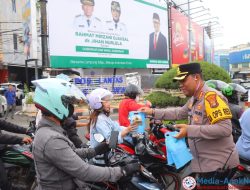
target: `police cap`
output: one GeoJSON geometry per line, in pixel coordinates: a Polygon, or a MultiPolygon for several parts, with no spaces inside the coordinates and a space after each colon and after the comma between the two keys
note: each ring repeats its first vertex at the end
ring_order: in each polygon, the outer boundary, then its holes
{"type": "Polygon", "coordinates": [[[119,2],[115,1],[112,1],[111,4],[111,10],[119,12],[121,12],[120,6],[119,2]]]}
{"type": "Polygon", "coordinates": [[[94,6],[95,5],[95,1],[93,0],[80,0],[83,5],[87,5],[94,6]]]}
{"type": "Polygon", "coordinates": [[[198,63],[189,63],[187,64],[183,64],[179,66],[177,70],[177,74],[175,78],[172,80],[176,81],[180,81],[185,79],[185,77],[191,74],[197,74],[202,72],[200,66],[200,64],[198,63]]]}

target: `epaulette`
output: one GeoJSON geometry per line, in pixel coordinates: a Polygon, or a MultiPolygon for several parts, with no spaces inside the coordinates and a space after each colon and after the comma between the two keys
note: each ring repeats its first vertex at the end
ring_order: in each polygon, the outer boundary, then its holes
{"type": "Polygon", "coordinates": [[[101,22],[101,20],[99,18],[95,17],[95,19],[101,22]]]}

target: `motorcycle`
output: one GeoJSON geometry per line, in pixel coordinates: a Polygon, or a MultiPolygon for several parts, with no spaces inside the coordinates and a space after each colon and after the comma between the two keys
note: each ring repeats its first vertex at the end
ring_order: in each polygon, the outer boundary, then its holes
{"type": "MultiPolygon", "coordinates": [[[[138,135],[132,139],[134,139],[134,145],[125,140],[122,144],[118,144],[116,149],[118,149],[123,152],[131,156],[136,156],[139,160],[141,164],[146,168],[163,187],[164,189],[171,188],[169,189],[179,190],[181,187],[181,180],[180,173],[185,166],[178,170],[173,166],[167,165],[165,138],[164,134],[169,131],[173,131],[177,130],[171,125],[167,125],[165,126],[161,123],[156,124],[155,122],[151,122],[150,127],[152,132],[148,137],[143,134],[138,135]]],[[[89,134],[84,136],[89,140],[89,134]]]]}
{"type": "MultiPolygon", "coordinates": [[[[90,183],[89,181],[88,185],[91,189],[98,190],[96,189],[118,190],[148,190],[152,189],[157,190],[162,190],[166,189],[164,185],[156,178],[154,176],[144,165],[136,155],[131,155],[118,146],[117,145],[118,134],[120,134],[116,131],[112,131],[110,139],[109,144],[111,148],[111,152],[107,155],[106,162],[104,166],[114,167],[117,166],[124,166],[129,163],[139,162],[141,165],[141,170],[137,173],[136,173],[132,176],[128,176],[128,179],[125,181],[119,181],[116,183],[107,182],[95,183],[90,183]]],[[[104,136],[102,141],[98,140],[98,142],[102,142],[104,140],[104,136]]],[[[95,134],[101,136],[103,136],[100,134],[95,134]]]]}
{"type": "Polygon", "coordinates": [[[154,128],[151,124],[151,129],[152,133],[148,137],[144,134],[140,134],[135,137],[133,137],[134,141],[133,140],[133,145],[128,142],[124,140],[123,144],[118,144],[119,148],[131,155],[136,155],[142,164],[146,169],[152,173],[152,174],[165,189],[169,188],[177,190],[181,188],[181,178],[178,172],[180,171],[173,166],[167,165],[165,138],[164,134],[169,131],[173,131],[177,130],[172,125],[168,125],[167,128],[161,127],[156,128],[158,125],[154,125],[154,128]],[[154,136],[153,138],[153,133],[157,131],[160,136],[154,136]],[[159,131],[162,130],[162,132],[159,131]]]}
{"type": "MultiPolygon", "coordinates": [[[[2,158],[9,182],[11,182],[12,186],[14,189],[25,190],[34,190],[37,186],[36,179],[35,175],[36,176],[33,158],[31,151],[32,144],[23,144],[21,145],[16,145],[8,146],[2,157],[2,158]]],[[[30,123],[30,130],[32,127],[32,123],[30,123]]]]}
{"type": "Polygon", "coordinates": [[[233,178],[232,179],[232,185],[236,188],[240,190],[241,189],[247,189],[247,185],[248,187],[250,184],[250,160],[246,160],[246,159],[240,157],[240,165],[237,167],[236,172],[233,178]]]}

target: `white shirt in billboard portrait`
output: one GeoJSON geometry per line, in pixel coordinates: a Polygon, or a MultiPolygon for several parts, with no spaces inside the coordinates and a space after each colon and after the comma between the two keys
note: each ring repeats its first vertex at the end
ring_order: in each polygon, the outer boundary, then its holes
{"type": "Polygon", "coordinates": [[[126,37],[127,36],[127,32],[126,25],[124,23],[118,22],[114,22],[113,20],[111,21],[106,21],[106,30],[108,33],[119,34],[117,35],[122,36],[126,37]]]}
{"type": "Polygon", "coordinates": [[[75,17],[74,22],[74,26],[76,31],[97,31],[101,32],[102,30],[102,23],[100,19],[94,16],[92,16],[89,18],[84,15],[80,15],[80,14],[76,16],[75,17]]]}

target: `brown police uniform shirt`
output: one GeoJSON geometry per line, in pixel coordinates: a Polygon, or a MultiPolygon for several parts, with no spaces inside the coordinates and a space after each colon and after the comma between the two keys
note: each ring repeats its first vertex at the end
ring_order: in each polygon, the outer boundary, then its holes
{"type": "Polygon", "coordinates": [[[218,169],[222,168],[227,161],[226,168],[235,168],[239,163],[239,159],[232,136],[231,113],[229,107],[228,107],[226,98],[219,92],[205,85],[204,85],[198,97],[198,98],[191,97],[183,107],[177,108],[155,109],[155,119],[175,120],[188,119],[189,124],[187,130],[188,141],[191,152],[194,158],[191,163],[191,165],[193,172],[200,173],[216,171],[218,169]]]}

